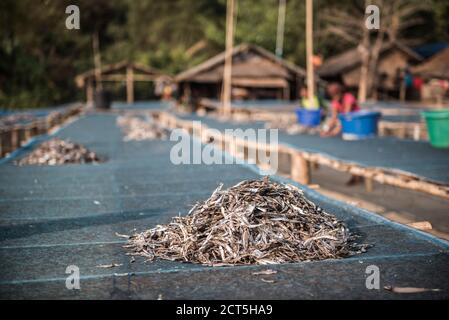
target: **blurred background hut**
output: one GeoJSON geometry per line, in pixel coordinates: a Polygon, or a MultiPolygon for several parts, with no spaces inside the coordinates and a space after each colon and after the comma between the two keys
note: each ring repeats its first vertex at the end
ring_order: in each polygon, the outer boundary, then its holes
{"type": "MultiPolygon", "coordinates": [[[[377,90],[374,93],[375,97],[387,99],[390,98],[399,98],[403,73],[407,71],[409,67],[422,61],[422,57],[410,48],[398,42],[392,42],[383,46],[380,52],[376,77],[374,81],[377,90]]],[[[327,59],[318,70],[318,74],[323,80],[339,82],[356,94],[360,81],[360,76],[362,60],[362,56],[359,49],[356,47],[342,53],[327,59]]]]}
{"type": "Polygon", "coordinates": [[[449,99],[449,46],[434,55],[424,62],[412,68],[412,74],[422,78],[424,83],[421,92],[421,98],[425,101],[433,101],[443,105],[444,100],[449,99]]]}
{"type": "MultiPolygon", "coordinates": [[[[254,45],[246,44],[242,44],[234,47],[232,54],[233,59],[232,70],[232,100],[279,99],[290,100],[297,99],[299,88],[304,85],[305,71],[301,68],[276,56],[263,48],[254,45]]],[[[196,66],[178,74],[175,79],[178,85],[180,101],[187,104],[195,104],[199,98],[203,98],[220,99],[222,88],[223,74],[225,58],[225,53],[223,52],[196,66]]]]}
{"type": "Polygon", "coordinates": [[[101,83],[109,83],[106,89],[113,92],[114,99],[122,101],[125,96],[127,103],[132,103],[136,100],[141,99],[145,99],[163,96],[165,87],[170,87],[172,83],[172,77],[159,70],[140,64],[134,63],[126,61],[116,63],[103,66],[100,69],[94,68],[76,76],[75,81],[78,87],[86,89],[86,100],[88,104],[92,103],[94,99],[95,90],[99,88],[101,83]],[[139,84],[144,83],[144,85],[139,84]]]}

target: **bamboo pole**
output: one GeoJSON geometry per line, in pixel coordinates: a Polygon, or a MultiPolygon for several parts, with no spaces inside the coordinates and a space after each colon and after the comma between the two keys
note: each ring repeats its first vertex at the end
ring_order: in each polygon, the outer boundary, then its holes
{"type": "Polygon", "coordinates": [[[92,80],[88,79],[90,80],[87,80],[86,91],[86,98],[87,106],[89,107],[93,106],[94,96],[94,92],[92,80]]]}
{"type": "Polygon", "coordinates": [[[127,103],[130,104],[134,103],[134,71],[131,65],[128,65],[127,68],[126,78],[127,98],[127,103]]]}
{"type": "Polygon", "coordinates": [[[314,98],[315,94],[314,81],[313,58],[313,0],[306,0],[306,45],[307,67],[307,77],[308,97],[310,101],[311,107],[314,103],[314,98]]]}
{"type": "Polygon", "coordinates": [[[233,21],[234,15],[235,0],[227,0],[227,6],[226,29],[226,40],[225,63],[223,75],[223,89],[222,96],[223,114],[229,114],[231,110],[231,93],[232,61],[233,41],[234,25],[233,21]]]}
{"type": "Polygon", "coordinates": [[[3,157],[4,151],[4,131],[2,130],[0,130],[0,158],[3,157]]]}
{"type": "Polygon", "coordinates": [[[286,0],[279,0],[278,21],[277,29],[276,46],[276,50],[275,52],[278,57],[282,57],[283,53],[284,31],[285,26],[286,4],[286,0]]]}
{"type": "Polygon", "coordinates": [[[101,57],[99,45],[99,38],[98,31],[96,31],[93,37],[93,48],[94,56],[95,72],[96,86],[97,90],[102,90],[101,71],[101,57]]]}

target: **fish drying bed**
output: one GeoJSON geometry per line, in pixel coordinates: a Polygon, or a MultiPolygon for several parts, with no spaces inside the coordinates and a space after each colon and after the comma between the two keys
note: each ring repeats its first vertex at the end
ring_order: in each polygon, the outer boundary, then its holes
{"type": "MultiPolygon", "coordinates": [[[[321,154],[350,163],[354,163],[366,167],[390,169],[402,172],[444,185],[449,185],[449,149],[438,149],[431,147],[429,143],[391,138],[375,138],[357,141],[344,141],[340,137],[322,138],[317,135],[302,135],[300,134],[290,135],[279,129],[279,144],[281,144],[309,152],[321,154]]],[[[221,131],[238,128],[244,129],[253,128],[257,129],[264,128],[264,123],[259,121],[248,123],[234,123],[227,121],[220,121],[209,116],[200,116],[193,114],[179,114],[175,115],[180,119],[191,121],[200,121],[206,126],[210,128],[215,128],[221,131]]]]}
{"type": "MultiPolygon", "coordinates": [[[[207,199],[220,182],[227,188],[243,180],[260,178],[253,167],[244,165],[196,165],[174,166],[169,160],[170,150],[174,143],[160,140],[124,142],[120,128],[116,124],[116,114],[87,114],[56,133],[56,137],[74,141],[108,158],[107,162],[93,165],[37,166],[14,167],[13,161],[23,156],[34,148],[38,141],[17,153],[5,163],[0,164],[0,298],[133,299],[212,299],[216,298],[231,299],[250,298],[271,299],[364,298],[400,299],[409,298],[449,298],[449,245],[429,235],[388,221],[378,216],[320,195],[312,190],[306,189],[305,194],[311,200],[346,223],[350,230],[362,236],[360,241],[374,245],[366,253],[343,259],[264,266],[212,267],[177,262],[157,260],[151,263],[138,256],[133,264],[124,247],[126,240],[116,234],[133,234],[169,222],[171,218],[179,213],[185,214],[197,201],[207,199]],[[383,290],[369,290],[365,288],[366,268],[369,264],[379,266],[381,273],[381,286],[438,288],[443,291],[408,294],[400,294],[383,290]],[[78,266],[81,278],[81,290],[66,290],[66,268],[70,265],[78,266]],[[270,269],[278,272],[269,275],[253,274],[270,269]]],[[[271,177],[283,183],[283,178],[271,177]]]]}

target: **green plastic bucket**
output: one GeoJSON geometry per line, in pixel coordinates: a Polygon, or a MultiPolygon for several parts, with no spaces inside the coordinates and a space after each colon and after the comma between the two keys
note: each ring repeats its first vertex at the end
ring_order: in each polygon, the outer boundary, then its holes
{"type": "Polygon", "coordinates": [[[449,109],[441,109],[439,110],[434,110],[430,111],[422,112],[422,116],[425,118],[426,122],[431,145],[438,148],[449,148],[449,109]]]}

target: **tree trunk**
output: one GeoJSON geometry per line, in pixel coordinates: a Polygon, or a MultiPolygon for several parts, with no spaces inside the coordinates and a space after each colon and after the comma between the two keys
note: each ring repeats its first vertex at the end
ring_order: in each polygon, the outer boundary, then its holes
{"type": "Polygon", "coordinates": [[[366,88],[367,97],[374,98],[377,96],[378,66],[379,57],[384,43],[384,31],[379,31],[377,38],[375,42],[371,47],[369,59],[368,73],[367,80],[367,90],[366,88]]]}
{"type": "Polygon", "coordinates": [[[360,103],[364,103],[366,100],[367,95],[368,79],[369,58],[369,53],[366,53],[362,54],[362,64],[360,74],[360,81],[358,93],[358,99],[360,103]]]}
{"type": "Polygon", "coordinates": [[[369,46],[370,48],[369,31],[365,30],[364,32],[362,44],[357,47],[359,51],[361,56],[361,61],[360,80],[358,94],[358,99],[360,103],[364,103],[366,100],[368,92],[369,66],[370,68],[370,53],[369,46]]]}

